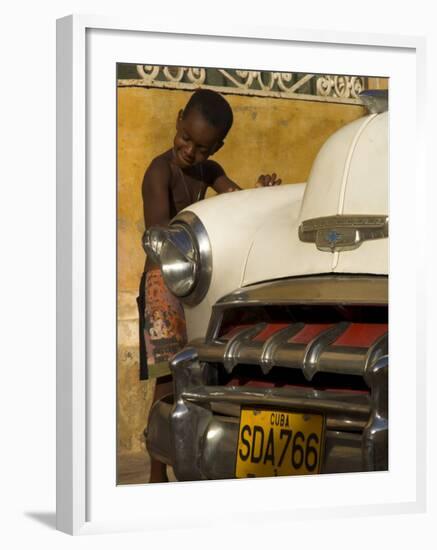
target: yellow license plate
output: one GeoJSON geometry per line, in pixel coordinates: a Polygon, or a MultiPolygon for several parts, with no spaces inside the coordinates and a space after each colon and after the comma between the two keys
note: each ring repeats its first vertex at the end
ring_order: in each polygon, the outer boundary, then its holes
{"type": "Polygon", "coordinates": [[[236,462],[236,478],[282,476],[293,475],[314,474],[319,473],[321,468],[324,433],[324,419],[323,415],[313,414],[242,408],[240,418],[239,437],[236,462]]]}

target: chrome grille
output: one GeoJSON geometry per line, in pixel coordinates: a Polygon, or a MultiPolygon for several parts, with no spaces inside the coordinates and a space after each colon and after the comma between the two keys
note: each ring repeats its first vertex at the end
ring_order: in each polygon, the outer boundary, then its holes
{"type": "Polygon", "coordinates": [[[326,329],[320,331],[315,337],[304,343],[299,340],[299,334],[303,333],[310,326],[303,323],[293,323],[276,331],[264,341],[257,340],[256,336],[266,329],[267,323],[261,323],[235,331],[230,338],[218,338],[208,342],[201,340],[194,341],[190,344],[196,348],[200,361],[222,364],[227,372],[231,373],[238,364],[258,365],[264,374],[268,374],[274,366],[301,370],[306,380],[310,382],[317,372],[364,376],[368,368],[379,358],[388,353],[388,329],[386,325],[380,324],[380,333],[368,347],[352,345],[336,345],[336,341],[353,327],[354,323],[340,322],[326,325],[326,329]]]}

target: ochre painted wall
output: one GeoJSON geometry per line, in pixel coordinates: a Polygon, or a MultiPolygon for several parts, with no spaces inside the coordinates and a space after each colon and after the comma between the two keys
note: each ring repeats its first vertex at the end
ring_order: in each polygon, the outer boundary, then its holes
{"type": "MultiPolygon", "coordinates": [[[[131,453],[145,454],[143,432],[153,391],[153,382],[140,382],[138,378],[138,318],[135,300],[145,257],[141,245],[141,237],[144,230],[142,215],[141,185],[144,171],[152,159],[172,146],[177,113],[186,104],[191,92],[172,90],[149,89],[138,87],[118,87],[118,96],[118,396],[118,450],[121,457],[131,453]]],[[[310,101],[226,95],[234,113],[234,124],[223,147],[214,157],[225,169],[229,177],[243,187],[253,187],[259,174],[275,171],[285,183],[305,182],[313,161],[320,147],[329,135],[345,124],[363,115],[363,107],[319,101],[310,101]]],[[[119,460],[119,471],[123,470],[123,461],[119,460]]]]}

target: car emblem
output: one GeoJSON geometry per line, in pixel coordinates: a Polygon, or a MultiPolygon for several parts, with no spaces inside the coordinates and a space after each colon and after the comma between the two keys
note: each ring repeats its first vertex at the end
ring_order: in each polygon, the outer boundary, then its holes
{"type": "Polygon", "coordinates": [[[302,242],[308,242],[315,243],[317,248],[322,251],[337,252],[351,250],[358,248],[364,241],[384,238],[388,238],[388,216],[382,215],[336,215],[331,216],[315,218],[303,221],[299,228],[299,237],[302,242]]]}

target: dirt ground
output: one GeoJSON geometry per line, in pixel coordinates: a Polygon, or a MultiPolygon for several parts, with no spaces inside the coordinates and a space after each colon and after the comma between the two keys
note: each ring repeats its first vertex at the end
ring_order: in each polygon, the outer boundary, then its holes
{"type": "Polygon", "coordinates": [[[127,453],[119,454],[117,458],[117,483],[121,485],[130,484],[143,484],[148,482],[150,471],[150,458],[146,453],[143,452],[139,453],[127,453]]]}
{"type": "MultiPolygon", "coordinates": [[[[117,485],[140,484],[145,484],[149,482],[150,468],[150,458],[148,454],[144,452],[138,453],[123,453],[118,455],[117,460],[117,485]]],[[[177,481],[171,467],[167,467],[167,478],[172,482],[177,481]]]]}

